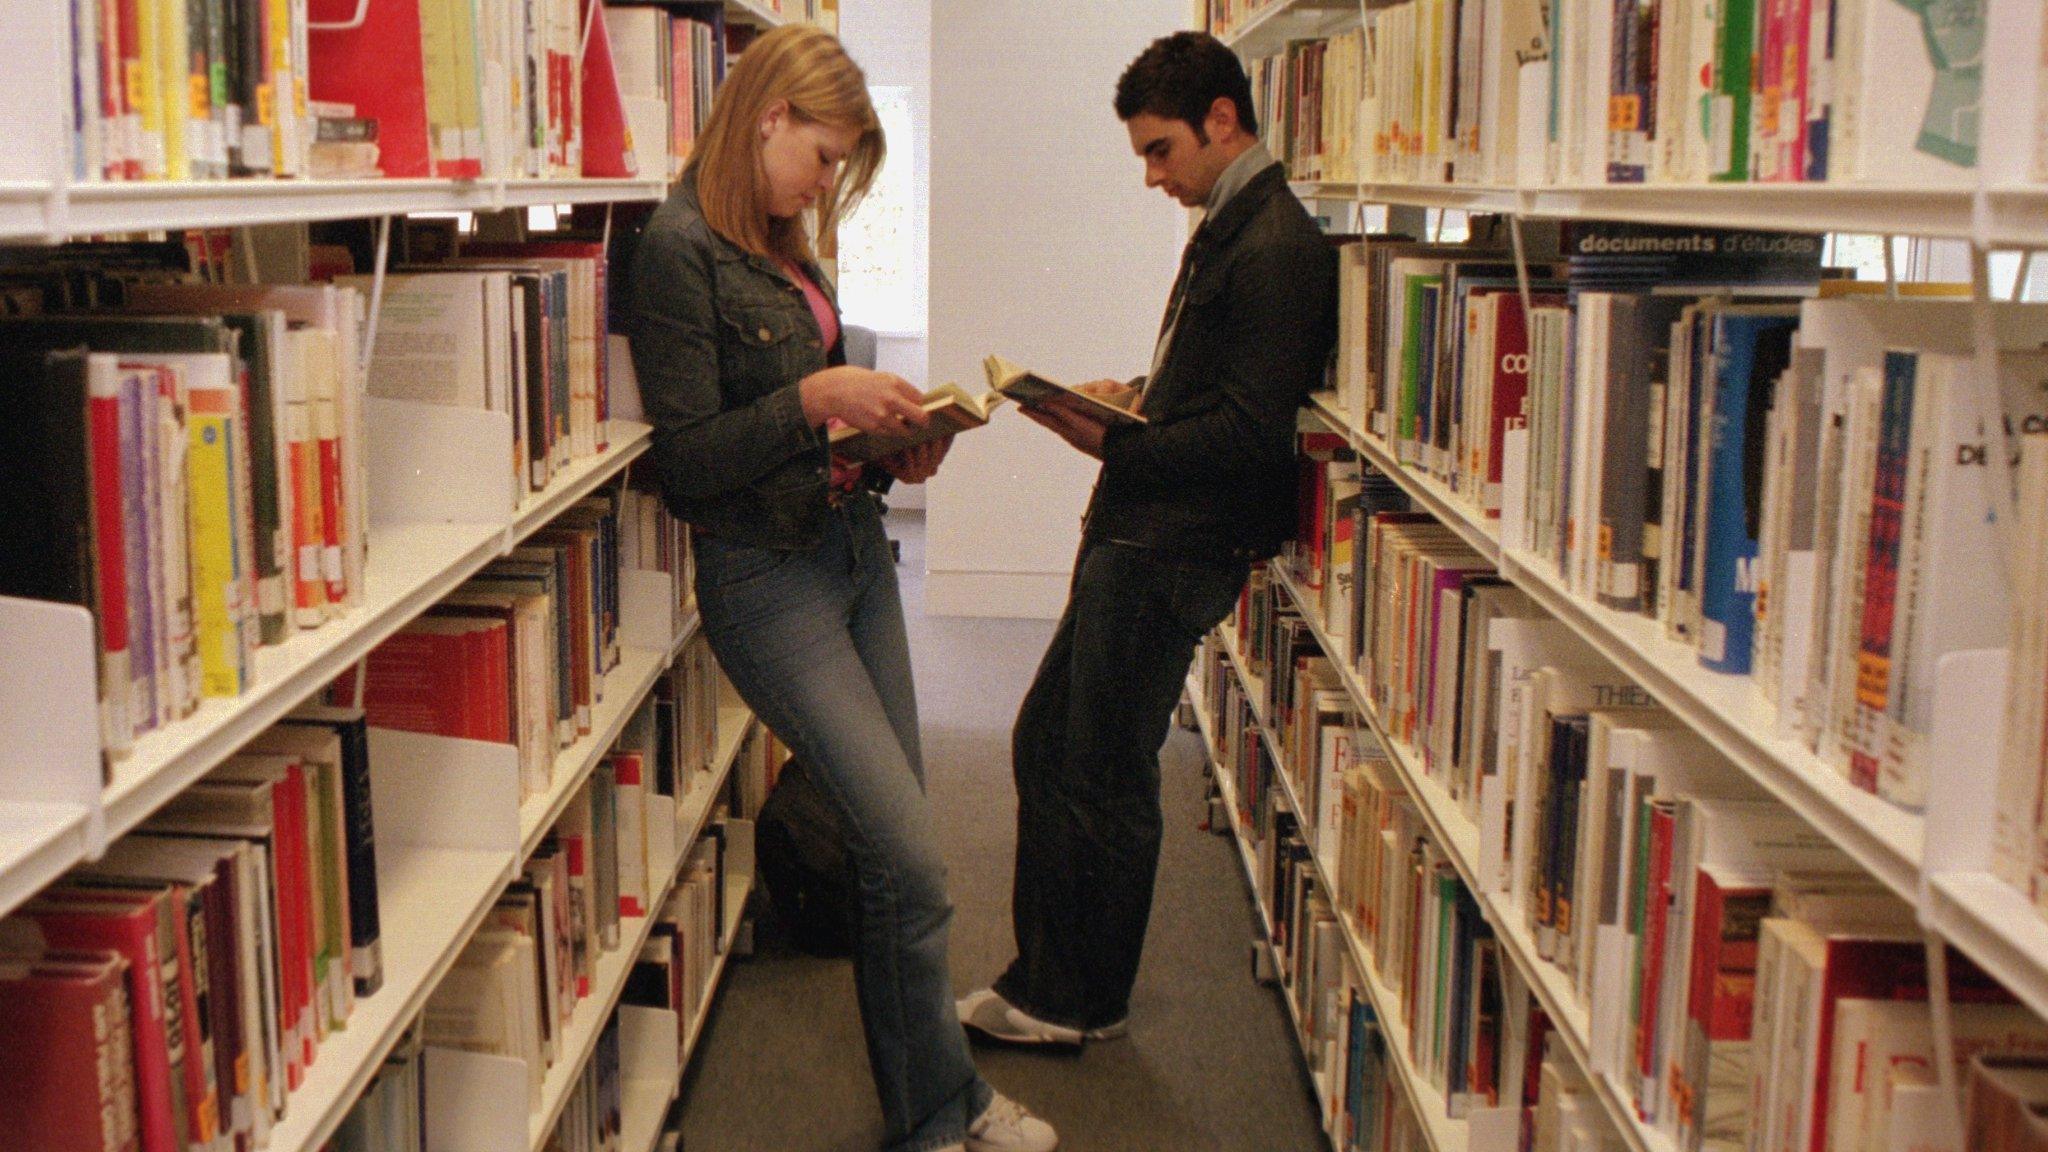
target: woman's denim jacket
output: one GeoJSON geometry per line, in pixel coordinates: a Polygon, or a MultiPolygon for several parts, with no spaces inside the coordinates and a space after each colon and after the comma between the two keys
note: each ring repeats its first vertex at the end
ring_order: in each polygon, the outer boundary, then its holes
{"type": "MultiPolygon", "coordinates": [[[[675,516],[726,540],[779,549],[807,548],[819,538],[828,506],[829,453],[822,430],[805,421],[797,383],[811,373],[844,361],[839,346],[828,349],[802,292],[769,259],[748,253],[712,232],[702,216],[692,168],[649,220],[632,259],[629,313],[631,352],[645,411],[654,428],[652,455],[667,506],[675,516]]],[[[814,263],[804,269],[829,297],[832,289],[814,263]]]]}

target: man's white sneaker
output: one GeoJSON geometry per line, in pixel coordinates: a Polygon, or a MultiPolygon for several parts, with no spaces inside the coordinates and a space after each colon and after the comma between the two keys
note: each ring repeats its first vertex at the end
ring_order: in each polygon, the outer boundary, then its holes
{"type": "Polygon", "coordinates": [[[969,1125],[964,1152],[1053,1152],[1059,1145],[1057,1133],[1048,1123],[1032,1115],[1020,1104],[997,1092],[983,1114],[969,1125]]]}
{"type": "Polygon", "coordinates": [[[1081,1030],[1041,1020],[1012,1005],[992,989],[981,989],[959,999],[955,1005],[962,1024],[971,1031],[1000,1042],[1023,1045],[1055,1045],[1079,1047],[1085,1038],[1081,1030]]]}
{"type": "Polygon", "coordinates": [[[1087,1041],[1105,1041],[1121,1039],[1127,1036],[1129,1031],[1129,1021],[1126,1017],[1109,1024],[1086,1030],[1084,1034],[1087,1041]]]}

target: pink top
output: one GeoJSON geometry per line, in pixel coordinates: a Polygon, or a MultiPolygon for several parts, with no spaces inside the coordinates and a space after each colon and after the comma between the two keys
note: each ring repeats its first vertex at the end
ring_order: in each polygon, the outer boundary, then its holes
{"type": "Polygon", "coordinates": [[[790,279],[801,289],[820,330],[823,346],[828,350],[838,342],[840,332],[838,319],[830,302],[819,287],[803,270],[800,266],[792,262],[783,262],[781,266],[790,279]]]}
{"type": "MultiPolygon", "coordinates": [[[[787,276],[800,288],[820,330],[823,346],[829,350],[840,339],[840,328],[838,319],[830,302],[816,283],[795,262],[783,261],[779,264],[787,276]]],[[[835,455],[831,464],[830,486],[837,491],[850,492],[857,487],[862,477],[863,465],[842,460],[835,455]]],[[[834,418],[828,421],[828,430],[842,423],[834,418]]]]}

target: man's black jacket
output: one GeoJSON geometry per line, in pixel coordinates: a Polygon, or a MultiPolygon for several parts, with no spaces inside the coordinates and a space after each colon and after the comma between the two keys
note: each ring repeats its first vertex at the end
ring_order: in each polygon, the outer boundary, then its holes
{"type": "Polygon", "coordinates": [[[1181,308],[1164,362],[1147,386],[1143,410],[1149,424],[1112,429],[1103,445],[1104,464],[1089,506],[1084,535],[1090,540],[1122,542],[1181,554],[1254,560],[1269,557],[1295,532],[1297,470],[1294,447],[1297,409],[1323,380],[1336,329],[1337,259],[1334,250],[1287,186],[1281,164],[1262,171],[1196,230],[1166,313],[1181,308]]]}

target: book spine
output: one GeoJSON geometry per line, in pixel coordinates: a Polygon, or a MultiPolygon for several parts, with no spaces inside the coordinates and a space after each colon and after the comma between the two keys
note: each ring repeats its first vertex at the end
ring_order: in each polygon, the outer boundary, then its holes
{"type": "Polygon", "coordinates": [[[1893,633],[1907,493],[1918,357],[1910,353],[1887,352],[1884,365],[1885,394],[1880,429],[1866,553],[1862,619],[1855,668],[1854,714],[1849,751],[1850,781],[1873,793],[1877,789],[1889,695],[1893,633]]]}
{"type": "Polygon", "coordinates": [[[196,638],[201,660],[203,695],[210,697],[231,697],[240,694],[246,686],[239,654],[239,626],[240,589],[236,578],[231,497],[232,482],[229,439],[232,424],[217,391],[194,391],[188,429],[188,446],[192,574],[196,638]]]}
{"type": "Polygon", "coordinates": [[[359,721],[343,725],[343,797],[345,812],[347,874],[350,922],[351,970],[358,998],[375,994],[383,984],[382,958],[371,779],[367,726],[359,721]]]}

